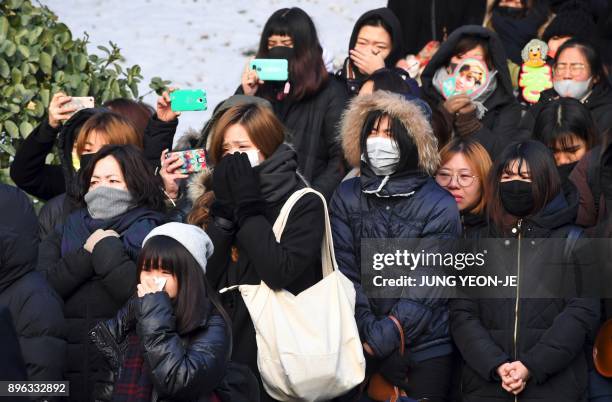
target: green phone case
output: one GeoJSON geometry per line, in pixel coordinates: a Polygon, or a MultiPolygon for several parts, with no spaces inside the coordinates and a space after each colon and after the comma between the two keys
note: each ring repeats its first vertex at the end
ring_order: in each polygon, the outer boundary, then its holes
{"type": "Polygon", "coordinates": [[[251,69],[256,71],[259,79],[263,81],[288,81],[288,61],[285,59],[253,59],[250,64],[251,69]]]}
{"type": "Polygon", "coordinates": [[[185,111],[203,111],[207,110],[207,103],[206,92],[203,90],[177,90],[170,93],[171,107],[172,111],[178,112],[185,111]]]}

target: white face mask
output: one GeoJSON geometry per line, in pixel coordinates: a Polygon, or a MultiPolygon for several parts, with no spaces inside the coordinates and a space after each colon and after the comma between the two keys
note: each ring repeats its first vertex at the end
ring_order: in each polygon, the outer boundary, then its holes
{"type": "Polygon", "coordinates": [[[400,152],[394,140],[389,138],[377,137],[369,137],[366,142],[367,152],[370,167],[375,174],[379,176],[386,176],[395,173],[400,160],[400,152]]]}
{"type": "Polygon", "coordinates": [[[259,165],[260,164],[259,157],[259,150],[255,149],[251,149],[243,152],[247,154],[251,167],[255,167],[259,165]]]}
{"type": "Polygon", "coordinates": [[[566,80],[554,81],[553,84],[555,90],[560,96],[565,97],[570,97],[575,99],[580,100],[589,92],[592,79],[592,76],[588,80],[584,81],[566,80]]]}

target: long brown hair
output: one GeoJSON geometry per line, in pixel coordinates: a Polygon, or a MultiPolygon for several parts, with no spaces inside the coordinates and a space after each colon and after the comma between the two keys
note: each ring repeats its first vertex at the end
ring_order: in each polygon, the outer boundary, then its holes
{"type": "Polygon", "coordinates": [[[290,36],[293,42],[294,57],[289,62],[290,79],[292,88],[290,93],[295,99],[300,100],[315,94],[327,83],[328,75],[322,56],[322,50],[313,21],[305,11],[297,7],[280,9],[273,13],[265,24],[261,37],[257,54],[257,58],[266,58],[269,52],[268,45],[268,38],[273,35],[290,36]]]}
{"type": "Polygon", "coordinates": [[[235,124],[239,124],[244,127],[251,141],[266,158],[273,154],[280,145],[284,142],[285,136],[285,131],[283,125],[269,108],[253,103],[249,103],[231,107],[226,111],[223,114],[215,124],[209,151],[209,155],[213,164],[217,164],[221,159],[223,155],[223,146],[225,134],[228,128],[235,124]]]}
{"type": "Polygon", "coordinates": [[[470,212],[478,214],[484,211],[486,203],[488,183],[487,179],[492,166],[491,158],[485,148],[477,142],[468,138],[456,137],[450,142],[440,151],[441,161],[441,167],[457,154],[462,154],[471,168],[478,180],[480,180],[481,188],[480,200],[470,212]]]}

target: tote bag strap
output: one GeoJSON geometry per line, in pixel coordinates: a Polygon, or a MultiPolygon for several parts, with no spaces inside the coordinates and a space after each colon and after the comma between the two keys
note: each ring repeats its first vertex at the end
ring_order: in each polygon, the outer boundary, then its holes
{"type": "Polygon", "coordinates": [[[279,243],[286,225],[291,210],[296,203],[305,195],[309,193],[316,194],[321,200],[324,207],[325,229],[321,251],[322,269],[323,277],[325,277],[337,269],[337,265],[335,256],[331,231],[331,227],[328,210],[327,203],[323,195],[317,191],[311,188],[303,188],[293,193],[285,203],[282,208],[273,226],[273,230],[277,242],[279,243]]]}

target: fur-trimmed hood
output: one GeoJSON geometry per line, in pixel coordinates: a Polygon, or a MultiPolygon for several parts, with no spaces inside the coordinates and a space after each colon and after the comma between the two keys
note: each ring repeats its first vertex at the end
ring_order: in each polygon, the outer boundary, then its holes
{"type": "Polygon", "coordinates": [[[359,167],[362,151],[360,147],[360,135],[367,116],[369,112],[377,110],[383,111],[392,117],[400,120],[417,148],[419,156],[419,167],[427,174],[434,175],[440,162],[437,146],[437,140],[433,133],[432,128],[421,108],[415,101],[409,101],[400,95],[385,91],[377,91],[370,95],[361,95],[354,98],[342,116],[341,127],[341,140],[345,158],[352,167],[359,167]]]}
{"type": "Polygon", "coordinates": [[[195,204],[196,200],[205,193],[212,190],[212,170],[208,167],[197,173],[192,175],[189,179],[187,185],[187,196],[191,203],[195,204]]]}

